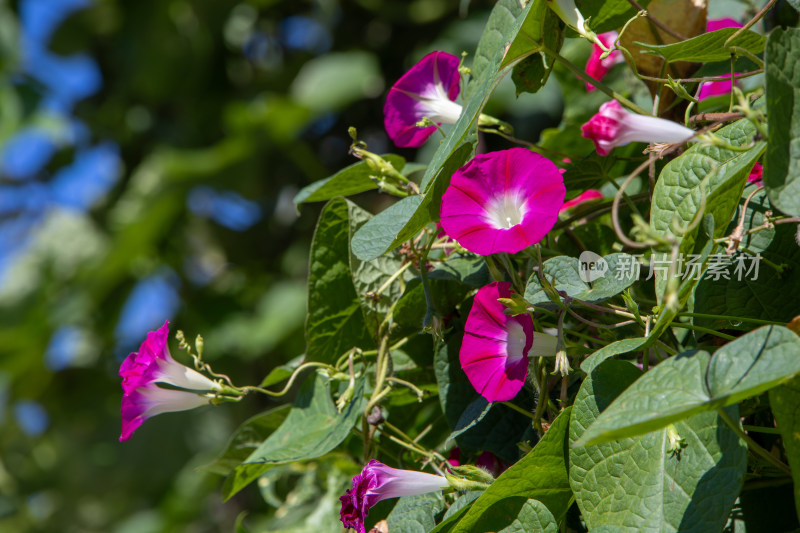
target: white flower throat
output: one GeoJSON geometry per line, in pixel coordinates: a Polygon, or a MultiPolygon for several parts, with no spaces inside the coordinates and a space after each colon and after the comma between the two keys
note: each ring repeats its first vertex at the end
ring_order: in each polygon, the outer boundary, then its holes
{"type": "Polygon", "coordinates": [[[441,83],[436,83],[421,94],[419,100],[426,109],[425,116],[434,122],[445,124],[455,124],[460,116],[462,110],[462,106],[450,100],[441,83]]]}
{"type": "Polygon", "coordinates": [[[515,361],[524,357],[524,350],[527,343],[527,336],[522,325],[515,320],[511,320],[506,324],[507,332],[507,336],[506,340],[507,346],[507,353],[509,360],[515,361]]]}
{"type": "Polygon", "coordinates": [[[489,216],[489,220],[496,229],[509,229],[517,225],[522,223],[526,211],[524,199],[515,194],[507,194],[500,198],[495,199],[488,207],[487,212],[489,216]]]}

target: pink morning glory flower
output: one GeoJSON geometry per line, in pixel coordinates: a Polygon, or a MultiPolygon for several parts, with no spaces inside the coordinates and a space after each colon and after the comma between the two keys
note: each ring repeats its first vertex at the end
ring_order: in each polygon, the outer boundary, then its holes
{"type": "MultiPolygon", "coordinates": [[[[719,81],[703,82],[697,97],[699,101],[706,98],[728,94],[731,92],[731,83],[729,79],[724,81],[719,81]]],[[[712,19],[707,21],[707,32],[710,32],[731,27],[739,28],[743,25],[732,18],[723,18],[721,19],[712,19]]]]}
{"type": "Polygon", "coordinates": [[[594,143],[598,154],[607,156],[614,147],[625,145],[631,142],[658,143],[677,143],[685,141],[694,135],[694,131],[670,120],[635,114],[625,110],[615,99],[601,105],[598,113],[582,126],[581,130],[584,137],[591,139],[594,143]]]}
{"type": "Polygon", "coordinates": [[[442,227],[449,236],[455,239],[465,248],[477,254],[486,255],[501,252],[515,253],[540,241],[555,223],[566,192],[561,173],[553,162],[539,154],[523,148],[513,148],[506,150],[479,155],[453,174],[450,185],[443,195],[440,213],[442,227]]]}
{"type": "Polygon", "coordinates": [[[201,393],[188,391],[203,391],[220,390],[220,385],[200,373],[177,362],[171,356],[167,345],[168,333],[168,321],[158,330],[149,332],[146,339],[141,345],[138,352],[131,353],[123,362],[118,373],[122,380],[123,395],[121,407],[122,429],[120,441],[128,440],[132,434],[146,419],[162,413],[187,410],[207,404],[208,400],[201,393]],[[184,390],[170,389],[159,387],[156,383],[164,383],[184,390]]]}
{"type": "MultiPolygon", "coordinates": [[[[614,65],[624,62],[623,54],[618,50],[613,50],[606,58],[600,59],[604,52],[597,44],[593,44],[591,54],[587,62],[585,72],[597,80],[602,80],[614,65]]],[[[606,48],[612,48],[618,36],[617,32],[612,31],[600,34],[598,38],[606,48]]],[[[590,92],[596,89],[591,83],[585,83],[586,90],[590,92]]]]}
{"type": "Polygon", "coordinates": [[[361,473],[354,477],[352,483],[352,489],[348,489],[345,494],[340,497],[341,505],[340,518],[345,528],[353,528],[359,533],[365,533],[364,521],[368,514],[370,508],[380,501],[390,498],[422,494],[442,490],[450,485],[445,477],[421,472],[397,469],[389,467],[376,460],[370,460],[361,473]]]}
{"type": "Polygon", "coordinates": [[[494,282],[480,289],[476,295],[465,325],[465,331],[459,355],[461,366],[475,390],[490,402],[506,401],[515,397],[524,384],[528,370],[528,353],[532,346],[534,335],[532,318],[527,314],[511,316],[504,313],[506,308],[497,298],[511,298],[511,285],[507,282],[494,282]]]}
{"type": "Polygon", "coordinates": [[[584,203],[604,198],[600,191],[593,189],[589,189],[576,197],[564,203],[560,208],[559,213],[565,212],[584,203]]]}
{"type": "Polygon", "coordinates": [[[390,89],[384,107],[384,122],[387,133],[398,147],[420,147],[436,130],[436,126],[421,127],[416,125],[425,117],[438,124],[454,124],[458,119],[463,108],[454,101],[459,95],[460,85],[459,60],[456,56],[440,51],[436,51],[429,54],[402,76],[390,89]]]}

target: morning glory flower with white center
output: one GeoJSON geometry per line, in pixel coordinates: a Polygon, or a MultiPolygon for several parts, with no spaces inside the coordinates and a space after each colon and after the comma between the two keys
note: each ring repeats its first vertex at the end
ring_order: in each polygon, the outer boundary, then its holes
{"type": "Polygon", "coordinates": [[[437,129],[435,125],[423,126],[417,125],[425,118],[436,124],[455,124],[461,113],[463,107],[455,102],[460,90],[459,60],[456,56],[437,50],[427,55],[396,82],[389,91],[384,108],[384,122],[387,133],[398,147],[420,147],[437,129]]]}
{"type": "Polygon", "coordinates": [[[121,407],[122,429],[120,441],[127,440],[138,427],[147,419],[158,414],[187,410],[207,404],[208,400],[205,394],[211,391],[217,391],[221,389],[220,385],[196,371],[177,362],[171,356],[167,345],[168,333],[168,321],[158,330],[149,332],[138,352],[131,353],[123,362],[118,373],[122,380],[123,395],[121,407]],[[175,388],[162,388],[157,383],[167,384],[175,388]]]}
{"type": "Polygon", "coordinates": [[[441,207],[441,224],[446,234],[455,239],[466,249],[480,255],[488,255],[499,252],[516,253],[533,244],[538,243],[557,221],[559,209],[563,205],[566,192],[561,172],[550,160],[539,154],[523,148],[514,148],[506,150],[479,155],[453,174],[449,187],[443,195],[441,207]]]}

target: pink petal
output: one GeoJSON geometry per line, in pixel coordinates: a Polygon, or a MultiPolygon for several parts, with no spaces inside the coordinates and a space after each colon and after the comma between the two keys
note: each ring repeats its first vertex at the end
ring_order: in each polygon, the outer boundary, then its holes
{"type": "Polygon", "coordinates": [[[699,101],[707,98],[729,94],[731,91],[731,80],[725,80],[723,81],[719,81],[703,82],[697,97],[699,101]]]}
{"type": "Polygon", "coordinates": [[[564,203],[559,212],[564,212],[575,207],[584,203],[603,198],[602,192],[594,189],[589,189],[576,197],[571,200],[564,203]]]}
{"type": "Polygon", "coordinates": [[[709,19],[707,22],[707,32],[715,31],[721,29],[733,27],[740,28],[744,25],[733,19],[729,18],[722,18],[720,19],[709,19]]]}
{"type": "MultiPolygon", "coordinates": [[[[600,59],[604,51],[597,45],[593,43],[592,52],[586,64],[585,72],[597,80],[602,80],[604,76],[608,73],[613,66],[624,61],[622,52],[615,50],[610,53],[605,59],[600,59]]],[[[612,47],[618,36],[617,32],[606,32],[597,36],[607,48],[612,47]]],[[[586,89],[589,93],[596,88],[591,84],[586,82],[586,89]]]]}
{"type": "Polygon", "coordinates": [[[139,387],[144,382],[150,381],[158,368],[155,363],[157,359],[171,360],[167,346],[169,332],[167,320],[162,327],[157,330],[148,333],[145,341],[141,344],[138,352],[131,353],[123,362],[120,367],[119,376],[123,378],[122,385],[123,393],[127,394],[139,387]]]}
{"type": "Polygon", "coordinates": [[[121,408],[122,431],[119,440],[121,442],[129,439],[130,437],[143,422],[147,418],[142,416],[147,409],[147,405],[141,400],[143,400],[139,394],[134,391],[129,394],[125,394],[122,399],[121,408]]]}
{"type": "Polygon", "coordinates": [[[420,111],[417,101],[403,92],[390,90],[384,108],[384,124],[389,136],[398,147],[418,147],[424,144],[436,130],[436,126],[422,128],[415,125],[425,116],[424,111],[420,111]]]}

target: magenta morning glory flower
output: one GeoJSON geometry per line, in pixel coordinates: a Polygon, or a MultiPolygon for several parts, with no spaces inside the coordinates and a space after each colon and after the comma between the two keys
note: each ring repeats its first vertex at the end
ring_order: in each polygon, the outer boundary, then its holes
{"type": "MultiPolygon", "coordinates": [[[[600,59],[604,52],[597,44],[593,44],[591,54],[587,62],[585,72],[597,80],[602,80],[614,65],[624,62],[623,54],[618,50],[611,51],[607,57],[600,59]]],[[[600,34],[597,37],[607,49],[613,47],[618,36],[617,32],[612,31],[600,34]]],[[[591,92],[596,89],[593,85],[587,82],[585,85],[587,91],[591,92]]]]}
{"type": "Polygon", "coordinates": [[[475,390],[490,402],[510,400],[515,397],[524,384],[528,370],[528,353],[532,346],[534,335],[532,318],[527,314],[511,316],[504,313],[506,308],[497,298],[511,298],[511,285],[507,282],[494,282],[480,289],[476,295],[465,325],[465,331],[459,355],[461,366],[475,390]]]}
{"type": "MultiPolygon", "coordinates": [[[[700,87],[700,90],[697,97],[699,101],[706,98],[728,94],[731,92],[731,80],[719,81],[703,82],[700,87]]],[[[706,31],[709,32],[731,27],[739,28],[743,25],[732,18],[724,18],[720,19],[712,19],[707,21],[707,27],[706,31]]]]}
{"type": "Polygon", "coordinates": [[[443,489],[450,485],[445,477],[421,472],[397,469],[389,467],[376,460],[370,460],[361,473],[354,477],[352,483],[352,489],[348,489],[345,494],[340,497],[341,505],[340,518],[345,527],[354,529],[359,533],[365,533],[364,521],[368,514],[370,508],[380,501],[390,498],[422,494],[443,489]]]}
{"type": "Polygon", "coordinates": [[[440,124],[457,122],[463,108],[455,102],[460,90],[459,60],[456,56],[440,51],[436,51],[429,54],[402,76],[390,89],[384,107],[384,122],[387,133],[398,147],[420,147],[436,130],[436,126],[420,127],[416,124],[426,117],[433,122],[440,124]]]}
{"type": "Polygon", "coordinates": [[[168,329],[168,321],[158,330],[149,332],[138,352],[132,353],[123,361],[119,371],[122,382],[123,395],[121,407],[122,429],[120,441],[127,440],[132,434],[146,419],[162,413],[187,410],[207,404],[208,400],[202,395],[192,391],[201,391],[220,390],[220,385],[196,371],[177,362],[172,358],[167,347],[168,329]],[[184,390],[161,388],[156,383],[164,383],[184,390]]]}
{"type": "Polygon", "coordinates": [[[625,145],[631,142],[658,143],[677,143],[685,141],[694,135],[694,131],[670,120],[636,114],[626,111],[615,99],[601,105],[598,113],[582,126],[581,130],[583,136],[590,139],[594,142],[597,153],[604,156],[609,154],[614,147],[625,145]]]}
{"type": "Polygon", "coordinates": [[[555,223],[566,192],[561,173],[553,162],[539,154],[523,148],[514,148],[506,150],[479,155],[453,174],[449,187],[443,195],[440,213],[442,227],[447,234],[458,241],[465,248],[482,256],[500,252],[516,253],[530,245],[539,242],[555,223]]]}

